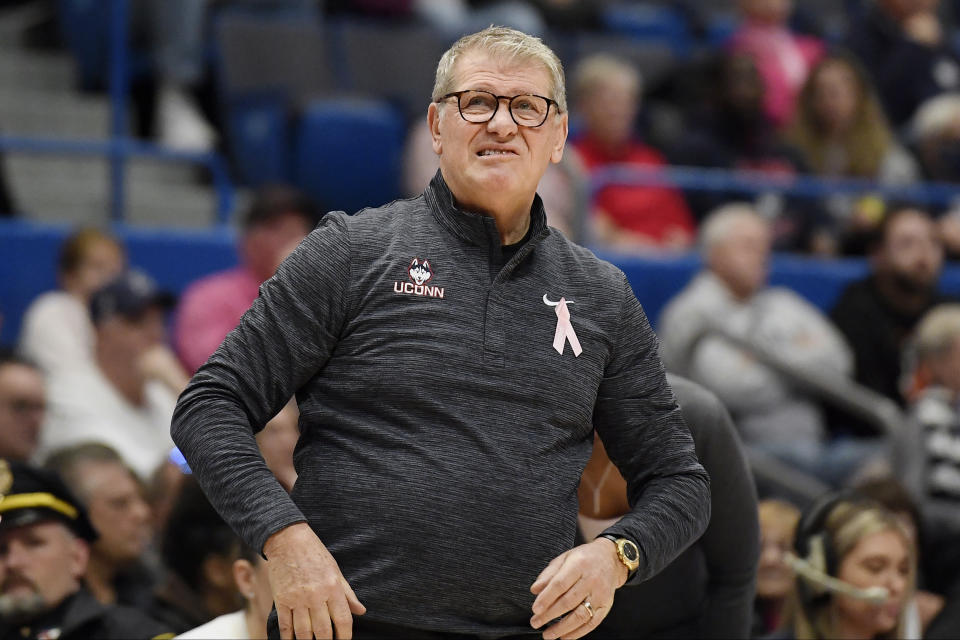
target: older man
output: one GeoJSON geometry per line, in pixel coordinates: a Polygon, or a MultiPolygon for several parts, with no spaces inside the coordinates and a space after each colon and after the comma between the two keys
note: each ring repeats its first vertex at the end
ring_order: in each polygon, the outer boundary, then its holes
{"type": "Polygon", "coordinates": [[[422,196],[353,215],[329,214],[268,281],[245,318],[195,376],[176,407],[173,436],[217,507],[250,544],[267,556],[281,637],[384,636],[406,637],[432,631],[484,637],[541,633],[547,638],[579,637],[594,629],[610,609],[616,587],[654,575],[703,532],[709,515],[708,481],[658,359],[656,339],[624,275],[548,227],[536,187],[549,163],[561,160],[568,128],[561,64],[539,40],[511,29],[491,28],[459,40],[441,59],[427,120],[441,168],[422,196]],[[571,549],[577,524],[576,486],[592,447],[594,428],[628,481],[633,510],[594,541],[571,549]],[[290,497],[273,478],[256,449],[253,435],[295,391],[301,412],[296,485],[290,497]]]}
{"type": "Polygon", "coordinates": [[[0,461],[0,488],[7,493],[0,503],[0,638],[7,640],[51,639],[76,640],[88,638],[121,639],[171,637],[162,626],[132,608],[100,604],[82,584],[87,566],[90,542],[96,539],[96,534],[87,517],[85,510],[56,475],[15,462],[0,461]]]}
{"type": "Polygon", "coordinates": [[[818,473],[832,473],[829,479],[838,482],[857,464],[862,453],[844,448],[822,449],[827,434],[821,408],[816,399],[795,387],[787,377],[760,363],[752,353],[711,332],[719,331],[776,352],[797,369],[837,376],[849,374],[853,358],[842,336],[819,310],[789,289],[767,286],[768,266],[772,240],[770,225],[751,205],[736,203],[724,206],[708,216],[701,229],[701,242],[706,268],[666,306],[660,321],[664,360],[671,371],[691,378],[716,393],[730,410],[747,446],[763,449],[818,473]],[[838,458],[825,456],[832,451],[838,458]]]}

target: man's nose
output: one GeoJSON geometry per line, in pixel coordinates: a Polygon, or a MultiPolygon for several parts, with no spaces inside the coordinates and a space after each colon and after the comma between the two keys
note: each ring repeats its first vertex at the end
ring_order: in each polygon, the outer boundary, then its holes
{"type": "Polygon", "coordinates": [[[498,107],[493,117],[487,124],[488,131],[501,135],[508,135],[517,131],[518,126],[514,121],[510,112],[510,104],[509,100],[501,99],[498,107]]]}

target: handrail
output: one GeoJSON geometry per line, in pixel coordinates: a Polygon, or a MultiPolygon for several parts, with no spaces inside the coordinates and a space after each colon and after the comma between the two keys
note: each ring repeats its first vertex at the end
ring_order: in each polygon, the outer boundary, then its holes
{"type": "Polygon", "coordinates": [[[683,189],[707,191],[737,191],[747,193],[757,193],[776,191],[799,197],[818,198],[840,194],[867,193],[924,204],[949,205],[960,199],[960,184],[930,182],[901,185],[882,184],[873,180],[850,178],[826,178],[810,175],[777,175],[755,170],[735,170],[681,166],[669,166],[650,168],[624,164],[618,164],[591,171],[590,192],[592,196],[605,187],[613,185],[654,186],[671,186],[683,189]]]}
{"type": "Polygon", "coordinates": [[[699,335],[694,344],[704,337],[714,335],[736,347],[749,353],[759,361],[785,376],[791,383],[831,404],[852,414],[870,423],[884,436],[893,436],[901,430],[904,418],[902,411],[892,400],[838,373],[827,371],[815,371],[797,365],[770,348],[737,335],[718,325],[710,325],[699,335]]]}
{"type": "Polygon", "coordinates": [[[227,225],[233,208],[234,190],[225,161],[217,152],[200,153],[179,151],[131,138],[127,133],[128,60],[129,0],[111,0],[110,17],[110,67],[109,71],[110,119],[110,137],[105,140],[82,139],[64,140],[18,136],[0,135],[0,151],[16,151],[30,153],[91,156],[102,156],[110,162],[110,219],[117,224],[123,222],[125,215],[125,192],[126,162],[131,157],[140,157],[169,162],[187,163],[204,167],[210,171],[217,196],[216,222],[222,225],[227,225]]]}
{"type": "MultiPolygon", "coordinates": [[[[204,167],[210,171],[217,198],[216,219],[218,224],[228,225],[234,202],[234,190],[224,159],[215,152],[198,153],[172,150],[158,145],[126,137],[98,140],[67,140],[0,135],[0,151],[17,151],[27,153],[84,156],[100,156],[124,163],[129,157],[138,157],[160,161],[186,163],[204,167]]],[[[111,216],[113,222],[123,222],[123,192],[122,187],[119,191],[120,205],[119,214],[115,208],[111,216]]],[[[111,179],[123,179],[122,170],[120,176],[112,175],[111,179]]]]}

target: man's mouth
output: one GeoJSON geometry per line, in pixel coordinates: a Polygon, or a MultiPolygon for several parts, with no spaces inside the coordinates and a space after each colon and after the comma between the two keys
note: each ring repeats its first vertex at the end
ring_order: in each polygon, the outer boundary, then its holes
{"type": "Polygon", "coordinates": [[[480,151],[476,154],[482,157],[489,156],[498,156],[517,155],[513,151],[498,149],[484,149],[480,151]]]}

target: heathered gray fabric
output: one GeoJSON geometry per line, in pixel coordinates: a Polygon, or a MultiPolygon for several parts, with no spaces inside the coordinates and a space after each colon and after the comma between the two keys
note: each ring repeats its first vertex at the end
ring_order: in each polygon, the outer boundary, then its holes
{"type": "Polygon", "coordinates": [[[656,338],[623,273],[548,227],[539,197],[534,203],[529,241],[504,265],[493,219],[460,210],[439,173],[422,196],[353,215],[329,214],[263,287],[256,302],[182,394],[173,421],[172,434],[215,506],[248,543],[259,550],[271,533],[306,519],[329,549],[373,619],[413,627],[491,636],[530,631],[533,580],[549,561],[573,545],[577,520],[576,487],[591,450],[594,426],[628,481],[633,512],[609,530],[637,541],[643,555],[636,581],[655,574],[702,533],[709,519],[709,484],[659,361],[656,338]],[[300,480],[288,497],[259,457],[253,435],[296,391],[302,433],[294,457],[300,480]],[[583,353],[575,358],[568,343],[562,355],[551,347],[558,317],[544,298],[566,297],[583,353]],[[443,287],[443,298],[395,293],[395,283],[412,282],[406,273],[413,259],[428,260],[434,273],[427,286],[443,287]]]}

